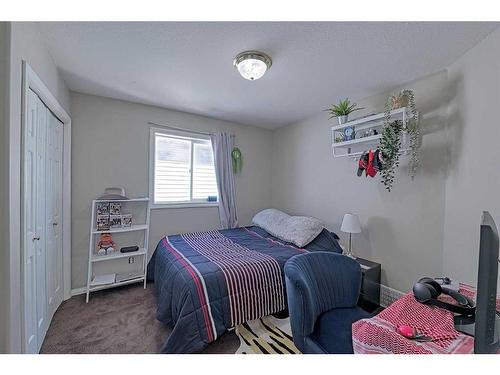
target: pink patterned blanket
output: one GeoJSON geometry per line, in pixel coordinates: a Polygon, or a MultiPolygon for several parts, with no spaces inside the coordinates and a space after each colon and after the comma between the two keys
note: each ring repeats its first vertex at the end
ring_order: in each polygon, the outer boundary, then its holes
{"type": "MultiPolygon", "coordinates": [[[[353,347],[355,353],[366,354],[374,353],[379,354],[389,353],[398,354],[460,354],[473,353],[474,342],[472,337],[462,334],[455,330],[453,322],[453,313],[439,308],[422,304],[416,301],[411,291],[373,318],[361,320],[353,324],[352,330],[353,336],[353,347]],[[398,325],[408,325],[416,328],[420,332],[433,338],[432,342],[418,342],[407,339],[396,332],[398,325]]],[[[465,284],[460,284],[460,292],[471,298],[475,298],[475,289],[465,284]]],[[[500,298],[497,298],[497,310],[500,310],[500,298]]],[[[450,297],[443,296],[443,301],[450,297]]]]}

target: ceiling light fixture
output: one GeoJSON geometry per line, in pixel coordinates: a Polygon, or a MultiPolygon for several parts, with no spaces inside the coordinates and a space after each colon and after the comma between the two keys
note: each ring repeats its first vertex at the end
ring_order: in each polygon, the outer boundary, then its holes
{"type": "Polygon", "coordinates": [[[262,77],[270,68],[272,64],[271,58],[267,55],[261,52],[255,51],[246,51],[237,55],[233,61],[233,65],[238,71],[242,77],[248,80],[256,80],[262,77]]]}

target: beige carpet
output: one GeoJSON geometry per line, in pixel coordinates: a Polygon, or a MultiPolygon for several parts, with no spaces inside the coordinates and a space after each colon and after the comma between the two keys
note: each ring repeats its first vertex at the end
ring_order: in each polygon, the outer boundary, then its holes
{"type": "MultiPolygon", "coordinates": [[[[158,353],[161,347],[170,333],[170,329],[156,319],[156,298],[154,294],[154,285],[149,284],[146,290],[142,289],[142,284],[128,286],[102,291],[91,294],[90,302],[86,304],[84,295],[75,296],[64,302],[59,308],[54,316],[41,349],[41,353],[63,354],[92,353],[96,354],[115,353],[158,353]]],[[[240,345],[240,341],[234,332],[228,332],[206,348],[202,353],[235,353],[240,345]]]]}

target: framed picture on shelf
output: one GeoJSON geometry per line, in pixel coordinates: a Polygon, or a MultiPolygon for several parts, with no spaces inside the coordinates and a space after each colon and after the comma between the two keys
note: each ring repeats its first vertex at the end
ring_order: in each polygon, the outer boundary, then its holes
{"type": "Polygon", "coordinates": [[[121,214],[122,226],[123,227],[131,227],[132,223],[132,214],[123,214],[122,216],[121,214]]]}
{"type": "Polygon", "coordinates": [[[110,215],[120,215],[121,213],[121,203],[117,202],[111,202],[110,205],[109,211],[110,215]]]}
{"type": "Polygon", "coordinates": [[[98,231],[100,231],[109,230],[110,226],[110,218],[109,214],[98,214],[96,220],[96,227],[98,231]]]}
{"type": "Polygon", "coordinates": [[[122,220],[121,215],[110,215],[109,220],[110,224],[109,225],[111,229],[123,228],[122,227],[122,220]]]}
{"type": "Polygon", "coordinates": [[[96,214],[99,215],[109,215],[110,211],[110,203],[108,202],[98,202],[96,205],[96,214]]]}

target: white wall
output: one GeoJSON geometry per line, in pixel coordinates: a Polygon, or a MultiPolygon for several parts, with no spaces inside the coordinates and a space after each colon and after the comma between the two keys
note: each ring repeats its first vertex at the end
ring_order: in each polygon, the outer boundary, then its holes
{"type": "Polygon", "coordinates": [[[10,65],[9,84],[9,127],[8,131],[9,143],[9,238],[7,239],[9,251],[9,280],[10,296],[8,301],[11,331],[10,333],[10,352],[20,352],[20,288],[21,284],[20,263],[20,202],[21,160],[21,105],[22,73],[22,60],[26,60],[63,107],[69,113],[70,105],[69,92],[42,40],[37,25],[33,23],[19,23],[15,22],[9,24],[10,34],[10,41],[9,61],[10,65]]]}
{"type": "MultiPolygon", "coordinates": [[[[358,214],[362,223],[363,233],[353,236],[355,254],[382,263],[382,283],[400,290],[408,290],[416,279],[423,275],[439,275],[442,271],[442,257],[446,155],[447,140],[445,135],[447,98],[447,72],[439,73],[407,84],[402,87],[414,89],[418,109],[421,115],[421,127],[423,135],[423,146],[421,150],[421,167],[414,182],[407,175],[404,156],[392,192],[387,192],[378,175],[374,178],[356,176],[357,162],[353,159],[332,157],[330,127],[334,124],[333,120],[328,121],[328,115],[319,108],[317,116],[293,125],[278,129],[273,136],[273,172],[272,205],[294,214],[304,214],[318,217],[345,240],[345,236],[339,230],[344,213],[353,212],[358,214]]],[[[383,111],[385,101],[389,94],[401,88],[362,100],[355,98],[359,105],[367,109],[355,116],[383,111]]]]}
{"type": "MultiPolygon", "coordinates": [[[[330,124],[323,113],[302,122],[276,130],[273,140],[273,174],[272,205],[292,212],[314,215],[325,221],[329,227],[338,233],[343,213],[351,211],[360,214],[364,233],[355,237],[355,247],[358,255],[380,262],[383,270],[382,283],[403,291],[408,290],[416,279],[423,275],[437,275],[442,273],[474,285],[477,279],[477,263],[480,215],[483,210],[489,210],[500,227],[500,177],[498,162],[500,158],[498,108],[500,101],[500,30],[497,30],[461,57],[445,71],[401,86],[415,90],[418,108],[423,117],[421,125],[424,134],[421,152],[422,166],[414,182],[407,177],[403,162],[392,193],[386,192],[378,177],[374,180],[355,177],[356,164],[349,160],[332,158],[329,131],[330,124]]],[[[372,111],[383,111],[383,103],[389,92],[358,102],[372,111]]]]}
{"type": "MultiPolygon", "coordinates": [[[[221,121],[195,115],[139,104],[95,96],[72,93],[71,97],[72,121],[72,245],[72,288],[78,288],[84,286],[86,282],[88,251],[90,208],[91,200],[102,194],[106,186],[124,186],[128,196],[148,196],[149,121],[189,129],[211,132],[217,130],[229,131],[236,135],[235,142],[242,152],[243,158],[243,167],[241,175],[236,176],[236,193],[239,218],[242,225],[249,224],[253,215],[258,211],[270,205],[271,197],[271,156],[272,132],[264,129],[221,121]]],[[[153,210],[151,217],[150,250],[154,250],[157,243],[164,235],[217,228],[219,224],[217,207],[202,207],[200,208],[164,209],[153,210]]]]}
{"type": "MultiPolygon", "coordinates": [[[[8,170],[7,113],[6,109],[8,102],[7,103],[8,47],[8,26],[6,22],[0,22],[0,243],[5,244],[8,233],[8,213],[7,209],[8,195],[8,170]]],[[[8,285],[8,248],[3,245],[0,249],[0,301],[7,301],[9,296],[8,285]]],[[[5,353],[7,349],[8,304],[1,303],[0,308],[0,353],[5,353]]]]}
{"type": "Polygon", "coordinates": [[[499,107],[500,99],[500,31],[498,29],[449,67],[449,78],[455,93],[450,105],[449,118],[449,131],[448,136],[453,145],[451,149],[449,173],[446,184],[446,199],[444,249],[444,271],[474,285],[477,278],[477,260],[479,241],[479,226],[481,211],[489,210],[500,229],[500,148],[498,142],[500,135],[499,107]]]}

